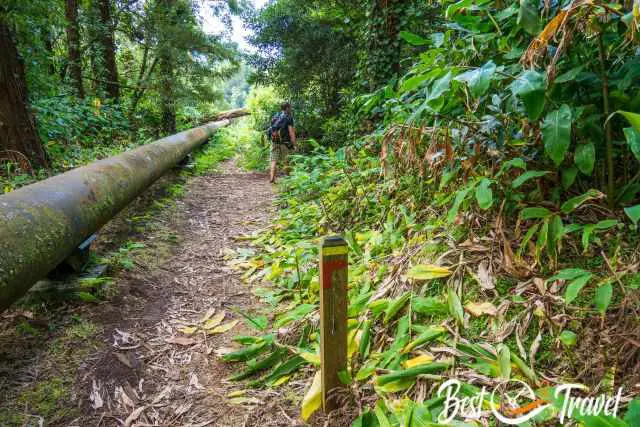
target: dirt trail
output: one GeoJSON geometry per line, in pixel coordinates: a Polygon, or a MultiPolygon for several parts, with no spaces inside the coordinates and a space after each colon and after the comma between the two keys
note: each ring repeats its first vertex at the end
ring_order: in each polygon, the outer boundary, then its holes
{"type": "MultiPolygon", "coordinates": [[[[229,339],[238,333],[249,332],[235,309],[250,313],[258,308],[256,299],[234,271],[225,265],[224,249],[236,246],[235,237],[266,226],[272,213],[273,190],[263,174],[241,172],[231,161],[220,165],[220,172],[207,176],[194,178],[187,186],[187,191],[178,208],[178,215],[170,220],[170,225],[180,237],[180,243],[167,262],[148,273],[141,269],[119,280],[133,298],[123,298],[124,305],[113,306],[103,314],[104,336],[108,348],[95,358],[80,374],[82,392],[88,397],[82,408],[86,415],[77,420],[77,425],[148,425],[231,426],[256,425],[250,421],[253,407],[265,404],[263,399],[241,397],[241,404],[230,404],[227,395],[233,387],[223,380],[230,375],[230,367],[216,360],[216,350],[233,345],[229,339]],[[240,320],[231,332],[220,334],[190,333],[189,328],[202,322],[203,317],[215,320],[216,316],[224,311],[226,315],[222,325],[235,320],[240,320]]],[[[281,426],[287,416],[284,410],[266,423],[281,426]]]]}
{"type": "MultiPolygon", "coordinates": [[[[251,391],[233,398],[228,394],[239,386],[226,382],[233,368],[216,360],[216,351],[234,346],[230,337],[241,334],[253,334],[237,312],[269,314],[223,257],[225,249],[243,245],[234,238],[267,226],[273,214],[273,189],[264,174],[243,172],[230,160],[219,165],[217,173],[189,179],[184,195],[172,209],[152,214],[149,207],[157,197],[153,190],[173,183],[174,178],[155,186],[102,230],[97,249],[102,254],[120,246],[123,239],[139,241],[145,248],[133,260],[134,268],[120,272],[115,279],[117,295],[97,305],[70,301],[35,314],[17,307],[0,316],[0,425],[45,426],[267,426],[297,425],[297,406],[287,402],[300,399],[293,392],[289,398],[269,390],[251,391]],[[238,321],[230,332],[208,335],[202,329],[204,318],[222,325],[238,321]],[[152,226],[138,234],[130,235],[137,214],[150,218],[152,226]],[[196,325],[201,325],[196,333],[189,331],[196,325]],[[224,320],[217,317],[224,312],[224,320]]],[[[305,384],[292,381],[300,389],[305,384]]]]}

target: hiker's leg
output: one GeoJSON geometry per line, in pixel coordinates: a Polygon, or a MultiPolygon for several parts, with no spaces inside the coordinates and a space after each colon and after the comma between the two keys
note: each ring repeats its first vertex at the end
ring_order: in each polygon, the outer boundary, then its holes
{"type": "Polygon", "coordinates": [[[271,160],[270,173],[270,182],[272,182],[272,184],[275,180],[276,172],[277,161],[275,160],[271,160]]]}
{"type": "Polygon", "coordinates": [[[278,158],[278,148],[276,144],[272,142],[271,146],[270,157],[271,164],[270,165],[270,172],[269,179],[272,184],[275,180],[276,174],[276,170],[278,158]]]}

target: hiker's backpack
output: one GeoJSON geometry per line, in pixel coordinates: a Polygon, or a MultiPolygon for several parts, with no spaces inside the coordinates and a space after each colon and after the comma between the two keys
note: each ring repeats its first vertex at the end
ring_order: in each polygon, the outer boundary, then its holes
{"type": "Polygon", "coordinates": [[[273,117],[271,121],[271,125],[267,133],[269,138],[272,142],[278,143],[282,143],[283,139],[283,131],[287,131],[284,129],[286,122],[286,115],[284,112],[280,112],[273,117]]]}

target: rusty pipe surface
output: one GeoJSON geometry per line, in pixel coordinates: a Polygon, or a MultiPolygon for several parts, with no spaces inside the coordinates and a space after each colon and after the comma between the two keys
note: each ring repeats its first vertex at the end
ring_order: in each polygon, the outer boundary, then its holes
{"type": "Polygon", "coordinates": [[[230,124],[228,119],[208,124],[164,138],[119,155],[92,163],[0,196],[0,311],[5,309],[27,292],[34,283],[56,267],[81,243],[105,224],[154,182],[195,148],[200,145],[219,128],[230,124]]]}

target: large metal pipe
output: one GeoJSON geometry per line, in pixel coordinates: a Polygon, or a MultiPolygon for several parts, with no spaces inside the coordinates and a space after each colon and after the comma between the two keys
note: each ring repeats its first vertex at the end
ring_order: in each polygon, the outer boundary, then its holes
{"type": "Polygon", "coordinates": [[[0,196],[0,312],[25,294],[34,283],[56,267],[81,243],[105,224],[155,181],[214,133],[219,128],[230,124],[228,119],[205,125],[167,137],[125,153],[84,166],[0,196]]]}

